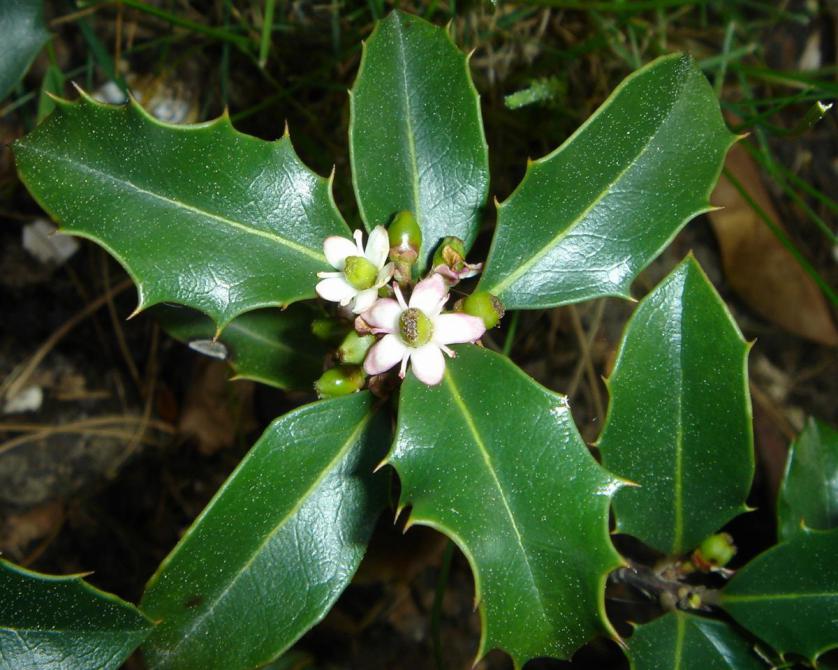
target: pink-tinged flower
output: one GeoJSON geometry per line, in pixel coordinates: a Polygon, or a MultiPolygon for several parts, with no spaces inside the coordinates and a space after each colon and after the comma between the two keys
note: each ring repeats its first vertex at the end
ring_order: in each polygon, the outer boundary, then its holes
{"type": "Polygon", "coordinates": [[[446,345],[458,343],[475,342],[486,332],[483,321],[478,317],[460,313],[440,313],[448,299],[447,287],[440,274],[434,274],[416,284],[407,304],[397,284],[393,286],[397,300],[387,298],[379,300],[361,316],[375,334],[385,334],[369,351],[365,360],[364,369],[370,375],[381,374],[401,362],[400,377],[404,377],[409,362],[414,373],[419,380],[429,385],[436,385],[442,381],[445,365],[443,352],[453,357],[455,353],[446,345]]]}
{"type": "Polygon", "coordinates": [[[352,303],[352,313],[359,314],[372,307],[378,296],[378,290],[391,279],[395,266],[387,261],[390,245],[387,231],[378,225],[370,234],[365,249],[362,244],[362,231],[354,231],[354,241],[338,236],[329,236],[324,242],[324,252],[329,262],[338,272],[319,272],[318,276],[321,280],[315,287],[317,294],[323,299],[339,303],[342,307],[352,303]]]}

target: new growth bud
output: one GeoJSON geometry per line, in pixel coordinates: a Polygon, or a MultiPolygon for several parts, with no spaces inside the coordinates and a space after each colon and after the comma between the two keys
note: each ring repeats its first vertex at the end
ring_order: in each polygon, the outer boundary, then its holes
{"type": "Polygon", "coordinates": [[[407,210],[397,213],[388,229],[390,249],[390,259],[395,262],[411,265],[415,263],[421,250],[422,240],[422,234],[414,215],[407,210]]]}
{"type": "Polygon", "coordinates": [[[462,308],[464,312],[473,316],[480,317],[483,321],[486,328],[490,329],[496,326],[505,314],[505,310],[503,305],[497,297],[485,291],[478,291],[467,296],[462,303],[462,308]]]}
{"type": "Polygon", "coordinates": [[[337,320],[329,318],[320,318],[312,320],[311,327],[312,334],[320,340],[327,343],[337,345],[348,331],[347,325],[337,320]]]}
{"type": "Polygon", "coordinates": [[[733,538],[727,533],[719,533],[706,538],[693,553],[692,560],[698,569],[707,572],[717,568],[723,567],[729,563],[736,553],[737,549],[733,542],[733,538]]]}
{"type": "Polygon", "coordinates": [[[337,356],[342,363],[360,365],[363,361],[369,348],[375,343],[376,338],[372,334],[360,335],[356,331],[351,331],[346,336],[337,351],[337,356]]]}
{"type": "Polygon", "coordinates": [[[451,236],[443,238],[434,254],[432,266],[435,268],[441,265],[446,266],[455,272],[459,272],[463,270],[465,266],[465,257],[466,253],[464,243],[460,238],[451,236]]]}
{"type": "Polygon", "coordinates": [[[314,385],[318,397],[322,399],[344,396],[360,390],[364,383],[365,377],[362,368],[357,365],[339,365],[324,372],[314,385]]]}
{"type": "Polygon", "coordinates": [[[452,286],[463,280],[474,276],[482,270],[482,264],[469,264],[465,258],[466,253],[464,241],[456,237],[444,237],[435,251],[432,263],[433,271],[443,276],[448,285],[452,286]]]}

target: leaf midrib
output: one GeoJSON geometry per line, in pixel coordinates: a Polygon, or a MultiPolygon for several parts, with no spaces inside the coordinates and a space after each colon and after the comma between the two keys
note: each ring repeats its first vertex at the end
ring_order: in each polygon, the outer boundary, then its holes
{"type": "Polygon", "coordinates": [[[200,216],[216,221],[250,235],[261,237],[284,246],[297,253],[305,255],[318,262],[327,263],[325,256],[319,252],[274,233],[258,229],[218,214],[213,213],[196,206],[147,190],[127,179],[118,177],[81,162],[72,160],[68,155],[46,151],[30,143],[24,145],[26,150],[70,166],[75,169],[95,176],[104,181],[109,181],[115,184],[118,191],[120,185],[141,194],[149,196],[164,203],[168,206],[189,211],[200,216]]]}
{"type": "Polygon", "coordinates": [[[757,594],[723,594],[722,599],[722,603],[733,602],[755,602],[775,600],[817,599],[832,598],[838,598],[838,591],[834,592],[818,592],[796,593],[792,592],[757,594]]]}
{"type": "Polygon", "coordinates": [[[683,319],[684,301],[688,277],[688,272],[683,279],[677,313],[679,334],[678,343],[677,385],[678,391],[676,395],[676,416],[675,453],[673,491],[674,518],[673,523],[673,553],[680,553],[683,549],[684,518],[683,501],[683,460],[684,442],[683,419],[684,393],[684,326],[683,319]]]}
{"type": "Polygon", "coordinates": [[[481,453],[483,459],[500,496],[514,533],[526,566],[528,575],[532,584],[540,610],[547,621],[551,620],[543,599],[540,588],[530,561],[529,555],[500,481],[497,476],[490,456],[472,415],[469,411],[450,373],[447,368],[444,376],[453,398],[459,410],[481,453]]]}
{"type": "MultiPolygon", "coordinates": [[[[661,131],[672,117],[673,112],[681,100],[680,96],[686,85],[687,76],[681,80],[677,91],[672,98],[673,102],[668,111],[644,145],[626,167],[617,174],[597,195],[588,206],[560,231],[538,251],[520,265],[511,273],[486,290],[498,296],[547,255],[585,219],[591,211],[598,206],[618,181],[622,179],[625,174],[630,171],[650,148],[661,131]]],[[[560,146],[556,153],[548,156],[546,160],[552,160],[558,158],[563,151],[575,141],[575,133],[565,145],[560,146]]],[[[596,114],[601,114],[613,104],[614,98],[604,104],[596,114]]],[[[534,162],[531,171],[541,164],[541,160],[534,162]]],[[[500,208],[507,206],[511,197],[500,208]]],[[[525,178],[529,176],[529,171],[525,178]]]]}
{"type": "Polygon", "coordinates": [[[306,349],[299,350],[289,345],[278,339],[271,339],[266,337],[260,333],[249,329],[240,324],[237,324],[234,320],[227,328],[227,330],[237,331],[246,337],[248,337],[264,345],[280,351],[294,354],[297,356],[319,361],[320,357],[313,354],[306,349]]]}
{"type": "Polygon", "coordinates": [[[420,193],[418,178],[419,173],[412,119],[411,114],[409,86],[405,48],[401,22],[396,15],[395,22],[396,27],[395,31],[398,37],[399,60],[403,90],[403,117],[405,121],[405,128],[411,171],[412,199],[413,203],[412,212],[419,226],[423,229],[423,213],[419,211],[420,193]]]}
{"type": "Polygon", "coordinates": [[[372,417],[372,411],[368,410],[338,451],[336,455],[326,464],[310,486],[299,497],[296,503],[264,537],[248,559],[225,588],[209,603],[205,610],[181,636],[176,645],[170,649],[162,650],[162,655],[168,658],[175,655],[184,642],[191,638],[203,623],[213,612],[218,605],[227,595],[252,565],[267,544],[300,509],[341,459],[343,459],[348,451],[355,443],[359,435],[372,417]]]}

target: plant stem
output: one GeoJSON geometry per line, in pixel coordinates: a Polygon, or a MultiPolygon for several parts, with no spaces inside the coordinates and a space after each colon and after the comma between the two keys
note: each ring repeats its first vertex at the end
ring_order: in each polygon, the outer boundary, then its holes
{"type": "Polygon", "coordinates": [[[503,355],[508,357],[513,346],[520,317],[520,311],[515,311],[511,319],[503,345],[502,351],[503,355]]]}

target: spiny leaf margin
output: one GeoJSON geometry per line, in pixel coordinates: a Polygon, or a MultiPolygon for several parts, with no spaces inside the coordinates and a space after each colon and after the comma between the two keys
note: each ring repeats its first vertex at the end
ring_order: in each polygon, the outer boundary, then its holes
{"type": "MultiPolygon", "coordinates": [[[[335,204],[332,187],[334,172],[326,178],[309,171],[294,150],[287,128],[281,138],[269,142],[235,130],[226,111],[215,119],[201,123],[178,125],[159,121],[131,97],[125,106],[102,103],[76,87],[80,97],[74,101],[54,97],[57,109],[41,126],[13,144],[19,176],[39,205],[59,224],[62,232],[89,239],[106,249],[124,268],[137,285],[138,303],[134,315],[156,304],[167,302],[186,305],[211,317],[220,331],[239,314],[259,308],[285,307],[294,302],[315,297],[316,271],[331,269],[322,251],[323,238],[331,234],[350,237],[350,231],[335,204]],[[86,212],[82,198],[94,202],[98,192],[77,195],[63,169],[44,167],[49,160],[59,164],[76,163],[80,172],[93,172],[164,208],[173,206],[183,230],[179,230],[183,248],[176,269],[153,265],[157,276],[147,277],[150,258],[163,252],[127,250],[101,238],[125,236],[133,244],[147,243],[135,222],[139,212],[122,210],[108,212],[108,227],[102,225],[102,216],[86,212]],[[165,179],[168,190],[199,189],[198,198],[215,197],[211,205],[220,209],[251,208],[246,215],[255,221],[238,222],[222,214],[139,187],[130,180],[87,166],[84,162],[114,160],[124,172],[160,171],[159,153],[149,157],[112,158],[96,142],[95,135],[120,132],[111,128],[119,123],[164,139],[170,171],[180,172],[181,179],[165,179]],[[219,255],[207,258],[194,258],[203,237],[188,215],[237,228],[250,237],[261,238],[262,248],[249,238],[247,246],[226,231],[210,230],[218,244],[210,249],[219,255]],[[228,155],[235,146],[250,164],[215,164],[177,163],[189,157],[178,153],[179,144],[194,152],[199,141],[230,162],[242,157],[228,155]],[[84,150],[95,154],[92,159],[58,154],[72,142],[71,132],[81,132],[84,150]],[[200,167],[224,176],[228,183],[209,182],[200,167]],[[265,212],[279,219],[296,205],[298,220],[268,220],[265,212]],[[244,167],[264,181],[244,186],[244,167]],[[311,221],[304,196],[319,209],[316,221],[311,221]],[[298,190],[276,192],[278,179],[283,179],[298,190]],[[228,186],[238,186],[241,202],[229,199],[228,186]],[[264,200],[258,202],[247,189],[272,188],[258,193],[264,200]],[[104,131],[95,125],[96,118],[109,120],[104,131]],[[52,144],[48,151],[36,146],[40,140],[52,144]],[[52,189],[70,189],[70,195],[48,192],[52,189]],[[205,272],[211,281],[202,286],[200,272],[205,272]],[[66,136],[51,137],[54,127],[66,136]],[[241,258],[230,256],[234,244],[241,258]],[[288,261],[289,256],[298,262],[294,267],[288,261]],[[63,212],[70,211],[66,221],[63,212]]],[[[114,155],[130,153],[139,136],[119,138],[126,146],[114,142],[109,148],[114,155]]],[[[147,220],[166,231],[172,230],[153,217],[147,220]]],[[[110,205],[118,199],[111,194],[110,205]]],[[[163,181],[159,173],[151,177],[163,181]]]]}
{"type": "Polygon", "coordinates": [[[753,344],[746,342],[729,311],[691,252],[642,300],[626,325],[611,375],[605,381],[610,400],[604,425],[597,442],[605,466],[640,486],[621,489],[614,498],[614,509],[617,532],[630,534],[665,554],[679,555],[694,548],[699,542],[736,516],[749,510],[745,502],[752,483],[754,468],[752,412],[748,382],[748,355],[753,344]],[[739,376],[741,385],[737,392],[743,405],[729,418],[732,388],[695,391],[709,383],[705,370],[716,371],[723,354],[739,376]],[[684,378],[685,321],[694,357],[691,367],[702,371],[684,378]],[[676,377],[679,384],[676,412],[665,404],[674,397],[672,388],[660,388],[667,375],[676,377]],[[691,470],[684,471],[684,425],[694,447],[691,470]],[[684,417],[683,387],[694,390],[689,413],[684,417]],[[718,432],[718,424],[725,417],[727,431],[718,432]],[[674,321],[679,329],[677,336],[668,332],[674,321]],[[704,302],[711,312],[696,311],[704,302]],[[675,453],[671,465],[669,448],[674,445],[675,453]],[[676,476],[670,477],[669,465],[675,466],[676,476]],[[727,329],[721,332],[709,329],[709,325],[727,329]],[[670,361],[666,354],[677,355],[677,361],[670,361]],[[710,361],[697,358],[711,354],[710,361]],[[673,427],[666,422],[674,416],[673,427]],[[674,432],[660,435],[670,427],[674,432]],[[685,493],[685,481],[691,490],[685,493]],[[664,322],[652,323],[656,317],[664,322]]]}
{"type": "MultiPolygon", "coordinates": [[[[525,177],[505,201],[497,203],[498,222],[479,287],[498,296],[508,309],[544,309],[606,296],[630,299],[629,286],[639,272],[649,264],[693,217],[711,210],[710,195],[721,172],[726,151],[740,138],[730,133],[721,116],[715,94],[691,57],[675,53],[657,59],[632,73],[617,86],[605,102],[563,143],[550,154],[528,162],[525,177]],[[559,233],[549,227],[537,233],[546,243],[532,254],[534,218],[507,222],[519,207],[536,209],[526,214],[543,220],[546,225],[561,214],[566,202],[550,202],[563,193],[582,194],[584,186],[573,182],[584,165],[598,165],[613,143],[623,141],[616,130],[600,127],[612,122],[609,115],[615,102],[620,104],[622,94],[634,93],[633,86],[646,86],[645,78],[664,69],[671,68],[673,83],[679,90],[703,96],[701,112],[714,118],[705,120],[714,139],[712,165],[706,165],[708,178],[702,192],[681,187],[685,204],[677,219],[655,227],[647,220],[618,230],[628,237],[620,245],[607,238],[622,223],[608,210],[619,211],[622,218],[632,211],[646,211],[635,203],[613,202],[598,222],[594,210],[629,171],[627,167],[559,233]],[[566,151],[574,151],[593,139],[600,140],[587,156],[577,156],[572,164],[560,163],[566,151]],[[634,249],[627,243],[650,233],[654,233],[653,243],[634,249]],[[589,229],[578,231],[581,241],[566,243],[570,233],[587,220],[589,229]],[[555,281],[545,280],[545,272],[559,275],[555,281]],[[538,188],[542,172],[546,181],[538,188]]],[[[674,186],[671,173],[655,174],[664,192],[644,185],[654,202],[671,202],[675,196],[665,189],[675,190],[687,175],[697,174],[696,165],[685,162],[674,186]]],[[[669,110],[636,156],[644,154],[670,120],[672,112],[683,99],[676,98],[669,110]]],[[[629,108],[617,117],[643,118],[643,111],[629,108]]],[[[663,102],[643,100],[649,111],[659,109],[663,102]]],[[[692,128],[687,124],[680,135],[685,136],[692,128]]],[[[635,167],[636,155],[628,167],[635,167]]],[[[643,172],[637,179],[649,179],[643,172]]]]}
{"type": "MultiPolygon", "coordinates": [[[[361,217],[367,229],[388,223],[386,219],[402,209],[412,210],[423,233],[423,242],[418,265],[420,272],[428,263],[439,241],[445,236],[454,235],[463,239],[466,250],[471,247],[478,232],[480,216],[485,206],[489,185],[488,145],[485,136],[479,95],[471,76],[469,66],[471,55],[462,52],[451,37],[450,31],[437,27],[420,17],[394,9],[386,18],[376,23],[372,33],[362,44],[361,62],[352,88],[349,92],[350,106],[349,144],[353,186],[361,217]],[[411,197],[407,200],[400,194],[386,193],[393,200],[383,202],[387,177],[392,176],[393,166],[379,165],[380,175],[371,182],[366,176],[360,181],[360,165],[357,128],[358,124],[359,87],[368,84],[364,77],[369,67],[370,45],[375,45],[385,31],[394,30],[400,34],[414,24],[435,37],[441,36],[452,57],[461,60],[464,82],[470,97],[470,109],[462,108],[454,109],[467,117],[466,124],[474,123],[465,132],[461,128],[455,137],[448,137],[451,133],[432,116],[443,106],[451,107],[450,99],[423,99],[418,102],[431,110],[424,118],[425,123],[435,125],[431,134],[449,149],[453,143],[475,130],[479,136],[478,156],[470,156],[474,164],[467,160],[451,161],[438,183],[429,185],[426,178],[421,189],[414,174],[411,197]],[[426,221],[425,208],[417,205],[416,200],[423,202],[432,196],[456,209],[435,216],[431,222],[426,221]],[[444,191],[457,181],[475,192],[466,207],[462,206],[462,193],[456,199],[444,191]],[[458,172],[465,169],[469,173],[464,181],[458,172]]],[[[433,81],[434,63],[423,71],[422,85],[433,81]]],[[[415,143],[411,142],[399,155],[410,155],[416,167],[415,143]]],[[[441,158],[437,153],[431,152],[431,167],[441,158]]],[[[383,108],[390,108],[394,96],[388,96],[383,108]]],[[[409,114],[406,125],[412,128],[409,114]]],[[[414,55],[423,56],[418,50],[414,55]]],[[[416,135],[410,130],[412,139],[416,135]]]]}
{"type": "Polygon", "coordinates": [[[625,563],[611,545],[608,527],[608,510],[613,493],[625,483],[597,464],[576,430],[565,397],[541,386],[502,355],[471,345],[454,346],[457,357],[447,363],[443,383],[429,388],[410,375],[402,386],[396,438],[385,462],[395,468],[402,483],[399,511],[411,505],[407,527],[416,524],[431,527],[453,539],[470,563],[475,582],[475,606],[479,608],[482,630],[475,663],[494,647],[507,651],[518,669],[529,659],[544,656],[566,658],[598,631],[618,639],[605,614],[604,589],[608,573],[625,563]],[[513,573],[508,555],[498,568],[500,543],[504,537],[519,546],[526,569],[513,573]],[[490,501],[499,506],[495,511],[511,521],[505,533],[500,533],[495,516],[486,517],[490,501]],[[543,431],[527,440],[509,430],[511,425],[543,431]],[[523,573],[536,595],[509,585],[523,573]],[[535,580],[530,554],[534,545],[541,553],[536,555],[543,579],[535,580]],[[537,468],[525,456],[533,450],[540,454],[537,468]],[[517,407],[527,416],[526,420],[508,413],[517,407]],[[540,607],[541,615],[523,617],[522,612],[531,612],[540,607]],[[517,496],[521,505],[507,502],[508,495],[517,496]],[[448,482],[442,479],[448,470],[456,472],[448,482]],[[525,533],[517,529],[521,522],[530,524],[525,533]],[[481,551],[488,542],[493,551],[481,551]],[[591,505],[581,503],[587,494],[591,505]],[[522,546],[526,536],[530,551],[522,546]],[[471,435],[470,444],[461,438],[471,435]]]}

